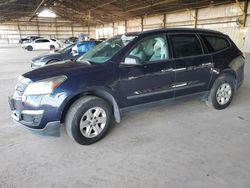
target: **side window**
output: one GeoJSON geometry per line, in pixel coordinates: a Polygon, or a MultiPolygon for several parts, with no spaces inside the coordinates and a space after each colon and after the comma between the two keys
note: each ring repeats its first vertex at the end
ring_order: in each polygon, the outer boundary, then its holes
{"type": "Polygon", "coordinates": [[[229,47],[230,45],[228,41],[224,38],[215,36],[201,35],[201,36],[209,51],[210,52],[216,52],[224,49],[229,47]]]}
{"type": "Polygon", "coordinates": [[[44,43],[49,43],[50,41],[45,39],[41,41],[44,43]]]}
{"type": "Polygon", "coordinates": [[[199,55],[203,54],[202,49],[200,43],[198,39],[195,35],[187,34],[188,35],[182,34],[178,35],[171,35],[171,40],[173,48],[174,56],[175,58],[186,57],[190,56],[199,55]]]}
{"type": "Polygon", "coordinates": [[[150,62],[155,62],[169,59],[169,55],[165,38],[166,37],[162,36],[156,35],[158,36],[148,37],[138,43],[136,46],[129,54],[130,57],[135,57],[139,59],[142,64],[144,64],[150,62]]]}
{"type": "Polygon", "coordinates": [[[39,39],[41,40],[36,40],[35,43],[44,43],[51,42],[49,40],[45,39],[39,39]]]}

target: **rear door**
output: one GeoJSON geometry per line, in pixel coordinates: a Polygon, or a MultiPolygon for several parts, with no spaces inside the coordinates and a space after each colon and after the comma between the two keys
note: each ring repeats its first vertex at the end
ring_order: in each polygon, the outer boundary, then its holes
{"type": "Polygon", "coordinates": [[[35,41],[34,49],[35,48],[36,49],[49,49],[50,43],[51,42],[47,39],[39,39],[35,41]]]}
{"type": "Polygon", "coordinates": [[[175,77],[175,84],[172,86],[175,90],[175,97],[186,95],[194,93],[206,91],[208,87],[211,77],[211,72],[212,60],[210,54],[205,54],[201,44],[201,42],[196,34],[170,34],[169,36],[173,52],[173,58],[175,77]]]}

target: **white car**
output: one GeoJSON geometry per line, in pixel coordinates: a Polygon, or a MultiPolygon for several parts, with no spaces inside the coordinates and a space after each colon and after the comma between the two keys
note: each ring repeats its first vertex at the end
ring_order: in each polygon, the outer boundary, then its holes
{"type": "Polygon", "coordinates": [[[49,50],[53,48],[53,49],[58,50],[60,48],[60,44],[56,41],[49,39],[44,38],[40,38],[28,43],[23,43],[21,46],[29,51],[36,50],[49,50]]]}

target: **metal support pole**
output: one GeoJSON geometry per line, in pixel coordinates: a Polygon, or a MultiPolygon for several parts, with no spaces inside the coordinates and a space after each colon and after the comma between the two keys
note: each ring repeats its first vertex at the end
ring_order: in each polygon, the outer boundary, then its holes
{"type": "Polygon", "coordinates": [[[38,36],[40,36],[39,21],[37,19],[36,23],[37,21],[37,28],[38,36]]]}
{"type": "Polygon", "coordinates": [[[247,17],[248,15],[247,14],[248,8],[249,0],[246,0],[244,6],[244,12],[243,23],[243,27],[247,26],[246,25],[247,17]]]}
{"type": "Polygon", "coordinates": [[[127,20],[125,20],[125,32],[126,34],[128,30],[127,27],[127,20]]]}
{"type": "Polygon", "coordinates": [[[112,32],[112,36],[116,35],[115,34],[114,32],[115,28],[115,24],[116,23],[112,22],[112,27],[113,31],[112,32]]]}
{"type": "Polygon", "coordinates": [[[18,20],[17,25],[19,33],[20,40],[22,37],[20,27],[19,22],[18,20]]]}
{"type": "Polygon", "coordinates": [[[145,30],[144,29],[144,20],[142,16],[141,21],[141,31],[145,30]]]}
{"type": "Polygon", "coordinates": [[[168,15],[164,14],[163,17],[163,27],[166,28],[166,16],[168,15]]]}
{"type": "Polygon", "coordinates": [[[196,30],[197,26],[198,14],[198,9],[194,9],[195,13],[194,11],[194,27],[196,30]]]}
{"type": "Polygon", "coordinates": [[[88,21],[88,37],[90,37],[90,25],[88,21]]]}
{"type": "Polygon", "coordinates": [[[55,25],[56,34],[56,38],[58,38],[58,34],[57,25],[56,17],[55,19],[55,23],[54,21],[55,25]]]}
{"type": "Polygon", "coordinates": [[[244,7],[242,7],[240,0],[235,0],[236,3],[241,10],[242,14],[243,14],[242,17],[242,28],[244,28],[246,24],[247,15],[247,11],[249,0],[246,0],[244,4],[244,7]]]}
{"type": "Polygon", "coordinates": [[[198,9],[194,9],[194,13],[193,15],[193,10],[191,9],[187,9],[187,10],[192,18],[193,18],[194,22],[194,28],[197,28],[197,21],[198,9]]]}
{"type": "Polygon", "coordinates": [[[72,22],[71,24],[71,28],[72,38],[74,35],[72,22]]]}

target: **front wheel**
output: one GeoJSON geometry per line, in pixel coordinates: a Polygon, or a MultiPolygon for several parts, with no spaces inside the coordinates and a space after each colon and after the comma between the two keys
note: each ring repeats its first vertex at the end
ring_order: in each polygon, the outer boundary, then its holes
{"type": "Polygon", "coordinates": [[[70,137],[78,143],[84,145],[88,145],[96,142],[104,137],[108,131],[111,126],[112,118],[112,111],[110,106],[107,102],[100,98],[92,96],[86,96],[81,98],[74,102],[68,111],[65,122],[66,131],[70,137]]]}
{"type": "Polygon", "coordinates": [[[208,104],[216,109],[220,110],[226,108],[231,102],[233,98],[235,90],[236,82],[235,78],[231,75],[227,74],[222,74],[222,75],[218,77],[216,81],[214,83],[209,95],[207,103],[208,104]]]}

